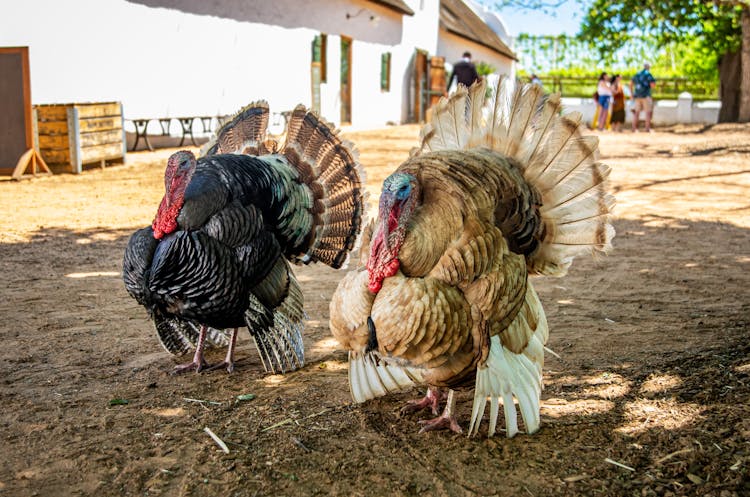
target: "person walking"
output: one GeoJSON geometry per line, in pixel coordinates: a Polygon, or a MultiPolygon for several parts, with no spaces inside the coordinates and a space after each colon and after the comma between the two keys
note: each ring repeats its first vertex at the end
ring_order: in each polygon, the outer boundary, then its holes
{"type": "Polygon", "coordinates": [[[462,84],[468,88],[475,82],[480,79],[475,66],[471,59],[471,53],[467,51],[462,54],[462,59],[454,64],[453,69],[447,83],[446,96],[455,78],[458,84],[462,84]]]}
{"type": "Polygon", "coordinates": [[[606,127],[607,119],[609,112],[610,104],[612,93],[607,73],[602,71],[597,84],[597,88],[599,111],[597,129],[602,132],[606,127]]]}
{"type": "Polygon", "coordinates": [[[641,112],[645,112],[645,132],[651,132],[651,124],[653,108],[652,89],[655,85],[656,80],[650,72],[650,63],[644,63],[642,70],[634,75],[630,82],[630,86],[633,103],[633,109],[632,132],[638,132],[638,126],[639,116],[641,112]]]}
{"type": "Polygon", "coordinates": [[[612,94],[612,110],[610,124],[613,131],[618,132],[622,132],[622,126],[625,120],[625,98],[624,89],[621,82],[621,77],[618,73],[612,76],[610,83],[610,87],[612,94]]]}

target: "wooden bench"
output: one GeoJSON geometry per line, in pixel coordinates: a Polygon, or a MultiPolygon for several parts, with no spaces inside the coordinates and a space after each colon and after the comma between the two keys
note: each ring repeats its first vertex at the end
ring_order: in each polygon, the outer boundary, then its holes
{"type": "Polygon", "coordinates": [[[188,136],[193,146],[198,146],[193,135],[193,125],[196,119],[201,121],[203,132],[207,133],[211,131],[211,125],[214,118],[219,121],[223,116],[188,116],[184,117],[137,118],[127,119],[134,124],[136,137],[133,146],[131,150],[135,150],[142,137],[149,151],[153,151],[154,149],[149,140],[147,131],[149,122],[155,120],[159,122],[163,136],[168,136],[170,132],[171,123],[174,118],[180,123],[182,130],[182,134],[180,142],[178,146],[182,146],[188,136]]]}

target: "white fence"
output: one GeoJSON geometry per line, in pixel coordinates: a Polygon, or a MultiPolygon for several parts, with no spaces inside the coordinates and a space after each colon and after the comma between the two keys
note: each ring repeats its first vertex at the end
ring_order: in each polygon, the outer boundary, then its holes
{"type": "MultiPolygon", "coordinates": [[[[679,95],[678,100],[655,100],[652,122],[654,126],[660,126],[695,123],[704,124],[716,124],[718,120],[719,110],[721,106],[721,101],[706,101],[694,102],[690,93],[685,92],[679,95]]],[[[590,124],[596,111],[596,104],[592,98],[562,98],[564,112],[578,111],[583,115],[583,122],[590,124]]],[[[632,118],[631,101],[626,100],[626,122],[630,123],[632,118]]],[[[642,112],[640,119],[641,126],[645,116],[642,112]]]]}

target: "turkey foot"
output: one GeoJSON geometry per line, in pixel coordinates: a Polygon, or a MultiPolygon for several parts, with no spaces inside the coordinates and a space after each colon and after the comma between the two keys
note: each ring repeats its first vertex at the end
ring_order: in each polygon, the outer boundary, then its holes
{"type": "Polygon", "coordinates": [[[184,373],[188,371],[194,370],[196,372],[200,372],[206,369],[207,365],[206,361],[201,357],[199,360],[195,359],[192,362],[183,364],[177,366],[172,370],[172,374],[175,375],[184,373]]]}
{"type": "Polygon", "coordinates": [[[207,371],[211,371],[220,369],[225,367],[228,373],[233,373],[235,368],[233,358],[236,341],[237,340],[238,328],[234,328],[231,336],[226,356],[224,361],[214,364],[204,369],[207,371]]]}
{"type": "Polygon", "coordinates": [[[439,417],[429,420],[422,420],[418,423],[422,425],[419,433],[443,429],[449,429],[456,433],[462,433],[462,429],[459,425],[453,413],[455,407],[454,390],[449,390],[446,406],[443,412],[439,417]]]}
{"type": "Polygon", "coordinates": [[[207,364],[203,356],[203,352],[205,345],[205,340],[207,332],[207,326],[203,325],[200,330],[195,352],[192,362],[176,366],[172,372],[173,375],[180,374],[192,370],[199,372],[203,370],[207,365],[207,364]]]}
{"type": "Polygon", "coordinates": [[[229,362],[225,360],[208,366],[200,370],[203,371],[212,371],[221,369],[226,368],[228,373],[233,373],[235,369],[233,360],[229,362]]]}
{"type": "Polygon", "coordinates": [[[401,410],[401,414],[404,414],[419,411],[429,407],[434,415],[438,415],[438,405],[443,396],[439,389],[430,387],[429,386],[425,397],[420,400],[411,400],[401,410]]]}

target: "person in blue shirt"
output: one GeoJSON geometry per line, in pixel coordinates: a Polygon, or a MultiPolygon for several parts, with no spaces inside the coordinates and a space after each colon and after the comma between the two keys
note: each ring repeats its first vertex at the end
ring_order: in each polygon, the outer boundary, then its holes
{"type": "Polygon", "coordinates": [[[651,132],[651,121],[653,109],[653,100],[651,95],[652,89],[655,85],[655,79],[649,70],[650,68],[650,63],[645,63],[642,70],[634,75],[630,83],[631,97],[633,101],[633,111],[632,128],[633,132],[637,132],[639,117],[641,111],[645,112],[645,132],[651,132]]]}

